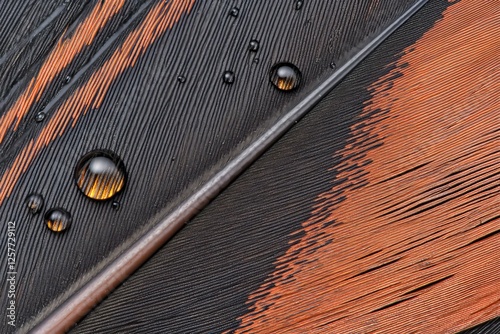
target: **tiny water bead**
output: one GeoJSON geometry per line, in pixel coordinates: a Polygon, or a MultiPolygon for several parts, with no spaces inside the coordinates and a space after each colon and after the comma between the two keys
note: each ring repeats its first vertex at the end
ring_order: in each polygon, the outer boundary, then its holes
{"type": "Polygon", "coordinates": [[[69,75],[67,75],[64,80],[64,83],[67,84],[71,81],[72,77],[69,75]]]}
{"type": "Polygon", "coordinates": [[[178,82],[181,83],[185,83],[186,81],[186,77],[181,75],[177,77],[178,82]]]}
{"type": "Polygon", "coordinates": [[[25,201],[27,206],[29,210],[32,214],[36,214],[40,212],[42,209],[44,204],[44,200],[41,194],[33,193],[29,195],[28,195],[25,201]]]}
{"type": "Polygon", "coordinates": [[[71,214],[67,211],[63,209],[59,208],[54,208],[48,211],[47,211],[44,217],[47,227],[51,230],[55,232],[62,232],[69,228],[72,223],[72,219],[71,214]]]}
{"type": "Polygon", "coordinates": [[[279,90],[286,91],[290,91],[296,89],[300,85],[301,79],[301,74],[298,68],[294,65],[290,63],[278,63],[271,68],[270,75],[270,80],[272,84],[276,86],[279,90]]]}
{"type": "Polygon", "coordinates": [[[330,63],[330,68],[334,70],[336,69],[336,64],[333,62],[330,63]]]}
{"type": "Polygon", "coordinates": [[[304,3],[303,0],[297,0],[295,3],[295,8],[296,10],[300,10],[302,7],[304,3]]]}
{"type": "Polygon", "coordinates": [[[78,188],[89,198],[97,200],[106,200],[111,198],[124,189],[126,181],[126,172],[124,164],[120,158],[114,153],[110,151],[96,150],[85,154],[79,161],[75,170],[75,177],[78,188]]]}
{"type": "Polygon", "coordinates": [[[46,115],[44,112],[41,111],[39,112],[35,115],[35,121],[37,122],[41,122],[45,119],[46,115]]]}
{"type": "Polygon", "coordinates": [[[113,201],[112,204],[112,208],[116,211],[118,211],[120,208],[120,203],[116,201],[113,201]]]}
{"type": "Polygon", "coordinates": [[[227,84],[233,84],[235,80],[235,76],[234,72],[230,71],[225,71],[223,75],[223,81],[227,84]]]}
{"type": "Polygon", "coordinates": [[[249,44],[248,50],[252,52],[257,52],[259,48],[259,41],[255,40],[251,40],[249,44]]]}
{"type": "Polygon", "coordinates": [[[230,16],[234,17],[238,17],[239,13],[239,8],[235,7],[231,9],[229,13],[230,16]]]}

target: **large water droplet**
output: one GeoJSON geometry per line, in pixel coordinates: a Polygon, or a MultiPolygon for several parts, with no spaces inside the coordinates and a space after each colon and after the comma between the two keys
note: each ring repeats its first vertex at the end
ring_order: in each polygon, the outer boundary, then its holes
{"type": "Polygon", "coordinates": [[[29,210],[32,214],[36,214],[40,212],[42,209],[44,204],[44,200],[42,196],[40,194],[34,193],[29,195],[28,195],[25,201],[27,206],[29,210]]]}
{"type": "Polygon", "coordinates": [[[303,0],[297,0],[295,3],[295,8],[296,10],[300,10],[302,7],[304,3],[303,0]]]}
{"type": "Polygon", "coordinates": [[[122,161],[117,155],[110,151],[96,150],[87,154],[80,159],[75,170],[75,177],[78,188],[88,197],[97,200],[106,200],[112,197],[118,193],[124,188],[126,181],[126,172],[125,167],[122,161]]]}
{"type": "Polygon", "coordinates": [[[252,52],[257,52],[259,48],[259,41],[255,40],[251,40],[249,44],[248,50],[252,52]]]}
{"type": "Polygon", "coordinates": [[[239,8],[235,7],[231,9],[229,13],[229,15],[233,17],[237,17],[239,14],[239,8]]]}
{"type": "Polygon", "coordinates": [[[223,75],[223,81],[227,84],[233,84],[235,80],[235,76],[234,72],[230,71],[225,71],[223,75]]]}
{"type": "Polygon", "coordinates": [[[63,232],[71,226],[72,220],[70,213],[63,209],[59,208],[55,208],[46,212],[45,216],[44,216],[47,227],[51,230],[55,232],[63,232]]]}
{"type": "Polygon", "coordinates": [[[286,91],[290,91],[296,89],[300,85],[301,79],[301,74],[298,68],[294,65],[290,63],[279,63],[272,67],[270,73],[270,79],[273,84],[280,90],[286,91]]]}

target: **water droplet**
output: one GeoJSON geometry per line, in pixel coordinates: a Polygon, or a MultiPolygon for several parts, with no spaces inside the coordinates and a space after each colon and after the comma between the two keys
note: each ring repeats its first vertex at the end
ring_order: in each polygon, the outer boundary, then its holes
{"type": "Polygon", "coordinates": [[[35,121],[37,122],[41,122],[45,119],[46,115],[44,112],[41,111],[39,112],[35,115],[35,121]]]}
{"type": "Polygon", "coordinates": [[[280,90],[286,91],[290,91],[296,89],[300,85],[301,79],[301,75],[299,69],[294,65],[290,63],[279,63],[271,68],[270,75],[270,79],[273,84],[280,90]]]}
{"type": "Polygon", "coordinates": [[[64,84],[68,84],[71,80],[73,78],[69,75],[67,77],[66,75],[64,82],[66,83],[64,84]]]}
{"type": "Polygon", "coordinates": [[[260,60],[259,61],[259,57],[258,59],[257,57],[253,59],[253,63],[258,64],[260,60]]]}
{"type": "Polygon", "coordinates": [[[121,159],[114,153],[110,151],[100,150],[96,150],[88,153],[79,160],[75,170],[75,177],[78,188],[88,197],[97,200],[106,200],[112,197],[118,193],[124,188],[126,181],[126,174],[125,167],[121,159]]]}
{"type": "Polygon", "coordinates": [[[234,8],[233,7],[229,13],[230,16],[234,17],[238,17],[239,13],[239,8],[235,7],[234,8]]]}
{"type": "Polygon", "coordinates": [[[297,0],[295,3],[295,8],[296,10],[300,10],[301,9],[303,5],[303,1],[301,0],[297,0]]]}
{"type": "Polygon", "coordinates": [[[112,204],[112,208],[116,211],[118,211],[120,208],[120,203],[116,201],[113,201],[112,204]]]}
{"type": "Polygon", "coordinates": [[[223,75],[223,81],[227,84],[233,84],[235,80],[235,74],[231,71],[225,71],[223,75]]]}
{"type": "Polygon", "coordinates": [[[333,62],[330,63],[330,68],[334,70],[336,69],[336,64],[333,62]]]}
{"type": "Polygon", "coordinates": [[[181,75],[177,77],[178,82],[181,83],[185,83],[186,81],[186,77],[181,75]]]}
{"type": "Polygon", "coordinates": [[[36,214],[40,212],[42,209],[44,204],[44,200],[42,196],[40,194],[34,193],[29,195],[28,195],[25,201],[27,206],[29,210],[32,214],[36,214]]]}
{"type": "Polygon", "coordinates": [[[250,41],[249,45],[248,50],[252,52],[257,52],[259,48],[259,41],[255,40],[251,40],[253,41],[250,41]]]}
{"type": "Polygon", "coordinates": [[[71,226],[72,220],[70,213],[63,209],[59,208],[55,208],[46,212],[44,218],[48,228],[55,232],[63,232],[71,226]]]}

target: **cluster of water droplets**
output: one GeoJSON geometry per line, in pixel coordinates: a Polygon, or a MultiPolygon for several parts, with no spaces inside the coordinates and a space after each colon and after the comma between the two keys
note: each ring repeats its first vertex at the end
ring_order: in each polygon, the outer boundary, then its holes
{"type": "MultiPolygon", "coordinates": [[[[127,180],[127,176],[124,163],[114,152],[103,150],[95,150],[84,155],[76,165],[74,177],[78,189],[88,198],[98,201],[105,201],[114,197],[124,189],[127,180]]],[[[288,62],[281,62],[272,66],[269,72],[269,80],[279,91],[291,91],[296,89],[300,86],[302,79],[301,73],[297,66],[288,62]]],[[[68,229],[72,223],[72,216],[66,209],[56,207],[45,211],[44,220],[47,227],[54,232],[62,232],[68,229]]],[[[26,205],[29,211],[34,215],[42,212],[44,205],[44,199],[42,195],[37,193],[32,193],[26,197],[26,205]]],[[[221,75],[224,83],[230,85],[236,81],[236,74],[231,70],[227,70],[221,75]]],[[[257,54],[260,48],[260,41],[252,38],[248,44],[247,51],[257,54]]],[[[46,115],[42,108],[35,115],[35,122],[41,122],[45,119],[46,115]]],[[[229,17],[236,18],[240,15],[239,7],[233,7],[229,12],[229,17]]],[[[302,10],[305,1],[296,0],[294,4],[294,10],[302,10]]],[[[183,75],[178,75],[177,80],[180,84],[184,84],[188,79],[183,75]]],[[[119,210],[120,202],[113,201],[111,205],[114,210],[119,210]]],[[[68,75],[64,80],[67,85],[73,79],[68,75]]],[[[332,62],[329,66],[335,70],[337,65],[332,62]]],[[[260,58],[254,57],[253,62],[258,63],[260,58]]]]}
{"type": "MultiPolygon", "coordinates": [[[[270,81],[276,88],[282,91],[291,91],[298,88],[301,84],[302,76],[300,71],[297,66],[291,63],[281,62],[271,67],[269,74],[270,81]]],[[[228,85],[235,83],[236,79],[236,75],[234,71],[230,70],[227,70],[223,72],[221,77],[223,82],[228,85]]],[[[252,53],[257,53],[260,47],[260,43],[258,39],[253,39],[249,42],[247,50],[252,53]]],[[[232,18],[238,18],[240,15],[240,8],[234,7],[229,10],[228,15],[232,18]]],[[[294,9],[298,11],[304,7],[304,0],[296,0],[294,3],[294,9]]],[[[182,84],[186,82],[187,78],[183,75],[179,75],[176,80],[182,84]]],[[[253,63],[258,64],[259,62],[259,58],[254,56],[253,63]]],[[[336,66],[333,62],[329,65],[332,69],[336,70],[336,66]]]]}
{"type": "MultiPolygon", "coordinates": [[[[95,150],[86,154],[80,159],[76,165],[74,177],[78,189],[87,197],[93,200],[100,201],[108,200],[114,197],[125,188],[127,177],[124,163],[114,152],[105,150],[95,150]]],[[[59,207],[55,207],[46,211],[44,215],[44,222],[49,229],[55,232],[62,232],[68,229],[72,223],[72,216],[67,210],[59,207]]],[[[34,215],[40,213],[43,209],[45,201],[42,195],[37,193],[32,193],[26,197],[25,201],[27,209],[34,215]]],[[[119,202],[113,201],[111,205],[114,210],[119,210],[120,206],[119,202]]]]}

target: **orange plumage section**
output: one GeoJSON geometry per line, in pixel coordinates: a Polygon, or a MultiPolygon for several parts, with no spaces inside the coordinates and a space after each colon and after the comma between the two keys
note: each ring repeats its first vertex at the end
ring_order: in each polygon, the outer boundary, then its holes
{"type": "Polygon", "coordinates": [[[22,118],[26,116],[32,105],[40,99],[42,94],[47,88],[47,87],[62,70],[70,64],[83,48],[91,44],[101,28],[106,25],[111,17],[120,11],[126,0],[112,0],[108,1],[98,2],[86,19],[79,25],[73,35],[66,39],[62,36],[41,67],[39,72],[36,77],[31,80],[27,87],[21,94],[13,105],[0,119],[0,144],[3,141],[9,129],[13,126],[13,130],[17,129],[22,118]]]}
{"type": "Polygon", "coordinates": [[[351,129],[352,139],[341,153],[343,164],[334,167],[343,183],[318,196],[310,219],[302,224],[304,234],[276,263],[276,270],[259,289],[249,296],[250,311],[242,317],[239,332],[336,332],[446,333],[450,330],[457,331],[500,315],[500,259],[498,255],[500,240],[499,198],[498,193],[500,156],[498,131],[500,103],[498,96],[500,81],[498,56],[500,52],[499,2],[463,0],[450,6],[444,13],[444,18],[403,54],[392,71],[371,86],[372,98],[364,107],[359,123],[351,129]]]}

